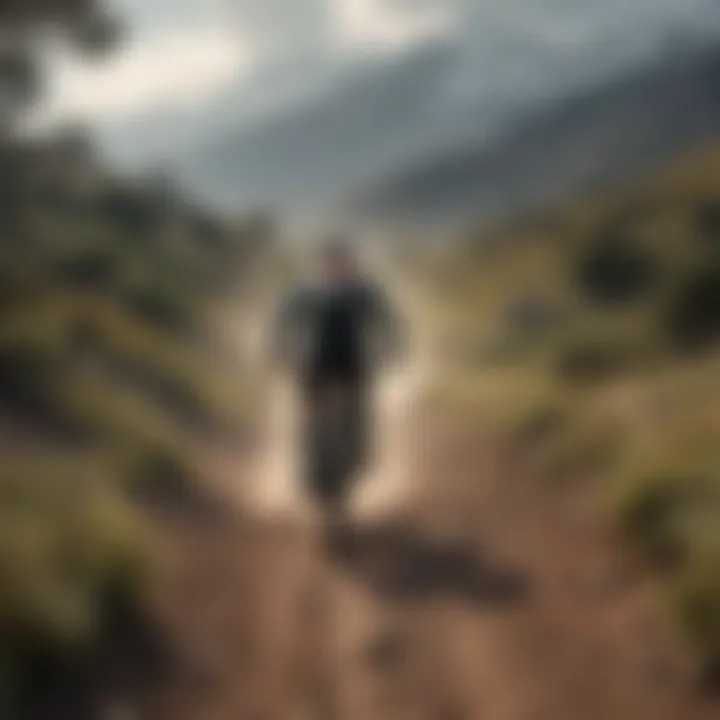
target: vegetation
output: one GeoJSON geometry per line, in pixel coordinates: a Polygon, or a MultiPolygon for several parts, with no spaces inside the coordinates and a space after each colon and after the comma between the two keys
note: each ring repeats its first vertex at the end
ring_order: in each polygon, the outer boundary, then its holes
{"type": "Polygon", "coordinates": [[[228,227],[189,204],[168,188],[110,178],[94,159],[91,151],[76,134],[33,143],[0,142],[0,162],[14,181],[0,191],[0,617],[0,663],[3,687],[11,687],[36,654],[54,654],[92,640],[118,602],[133,602],[143,588],[154,549],[141,503],[198,491],[196,448],[207,440],[238,433],[246,418],[250,385],[238,370],[237,358],[222,352],[207,322],[219,300],[245,278],[263,230],[254,220],[228,227]]]}
{"type": "Polygon", "coordinates": [[[41,92],[46,54],[37,51],[43,40],[69,44],[86,53],[101,52],[118,38],[118,24],[93,1],[46,0],[30,3],[15,0],[0,6],[0,33],[14,40],[0,48],[0,310],[0,715],[14,714],[6,708],[7,696],[41,660],[74,652],[98,638],[118,607],[137,602],[154,551],[141,501],[171,498],[179,492],[198,492],[195,447],[220,434],[235,433],[242,424],[249,384],[209,330],[208,319],[219,298],[249,274],[248,262],[269,232],[256,218],[230,228],[184,200],[163,177],[137,182],[114,177],[101,164],[82,133],[71,129],[46,139],[27,140],[17,129],[41,92]]]}
{"type": "Polygon", "coordinates": [[[507,227],[490,236],[471,236],[459,249],[432,260],[435,284],[447,317],[454,368],[441,396],[468,404],[507,440],[530,453],[546,477],[567,480],[594,479],[604,488],[609,516],[666,580],[673,612],[710,670],[720,670],[720,340],[720,217],[717,187],[720,176],[720,148],[711,148],[659,177],[517,228],[507,227]]]}

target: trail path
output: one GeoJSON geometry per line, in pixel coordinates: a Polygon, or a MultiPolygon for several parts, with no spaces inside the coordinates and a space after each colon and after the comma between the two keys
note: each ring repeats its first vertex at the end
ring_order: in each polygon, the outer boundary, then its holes
{"type": "Polygon", "coordinates": [[[653,585],[619,551],[595,510],[597,505],[588,487],[554,487],[542,482],[505,449],[489,443],[483,429],[449,417],[434,417],[415,403],[432,363],[422,350],[416,362],[385,378],[378,395],[379,462],[357,491],[355,539],[342,556],[328,559],[317,536],[312,510],[293,481],[292,392],[279,381],[272,397],[264,441],[252,464],[233,475],[230,488],[243,511],[233,520],[187,518],[167,536],[168,554],[172,560],[157,603],[169,618],[168,626],[186,652],[181,672],[153,697],[149,718],[163,720],[711,720],[720,717],[720,705],[697,692],[689,665],[667,628],[653,585]]]}

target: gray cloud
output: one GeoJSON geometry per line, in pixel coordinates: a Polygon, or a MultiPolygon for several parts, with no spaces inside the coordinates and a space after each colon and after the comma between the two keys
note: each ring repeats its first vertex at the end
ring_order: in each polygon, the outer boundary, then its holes
{"type": "Polygon", "coordinates": [[[230,11],[243,30],[247,32],[267,50],[268,54],[286,55],[308,50],[316,52],[327,44],[330,28],[330,3],[323,0],[241,0],[235,0],[230,11]]]}
{"type": "MultiPolygon", "coordinates": [[[[365,0],[374,7],[397,13],[409,21],[431,11],[449,13],[457,19],[445,41],[453,46],[457,58],[441,84],[435,86],[432,103],[441,115],[454,116],[459,108],[470,109],[484,122],[581,84],[639,62],[653,54],[672,32],[720,32],[720,6],[713,0],[480,0],[365,0]]],[[[389,45],[370,49],[336,42],[337,10],[342,0],[114,0],[115,5],[139,31],[148,33],[174,26],[186,26],[202,19],[234,24],[239,36],[249,39],[261,56],[251,76],[227,85],[185,118],[176,112],[174,125],[190,129],[175,136],[173,146],[195,145],[228,131],[241,132],[245,125],[257,123],[262,116],[292,114],[300,107],[324,102],[347,86],[348,78],[363,68],[382,73],[381,53],[392,51],[389,45]]],[[[105,135],[111,147],[131,148],[137,135],[148,138],[164,119],[159,115],[131,125],[121,125],[105,135]]],[[[403,46],[402,52],[410,54],[436,40],[419,35],[415,43],[403,46]]],[[[154,144],[160,152],[162,137],[154,144]]]]}

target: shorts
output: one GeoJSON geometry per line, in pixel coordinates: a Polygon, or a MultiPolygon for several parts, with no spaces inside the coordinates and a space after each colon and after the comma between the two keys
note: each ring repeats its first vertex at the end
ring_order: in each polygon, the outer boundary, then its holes
{"type": "Polygon", "coordinates": [[[305,481],[309,491],[318,499],[325,501],[338,501],[344,496],[357,474],[368,461],[368,395],[365,382],[360,382],[355,378],[323,378],[322,382],[308,383],[305,389],[302,447],[305,469],[305,481]],[[329,413],[329,403],[340,402],[336,412],[329,413]]]}

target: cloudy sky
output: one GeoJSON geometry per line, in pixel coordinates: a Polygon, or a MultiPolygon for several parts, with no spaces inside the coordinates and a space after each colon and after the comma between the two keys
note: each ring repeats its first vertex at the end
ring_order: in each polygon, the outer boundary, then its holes
{"type": "Polygon", "coordinates": [[[91,125],[117,155],[168,156],[206,136],[276,115],[340,89],[352,73],[435,43],[453,43],[462,49],[462,58],[444,84],[449,102],[483,93],[494,98],[537,92],[539,88],[604,71],[641,59],[670,34],[716,31],[720,26],[717,0],[424,0],[109,0],[110,7],[127,22],[127,40],[115,53],[91,63],[67,53],[53,58],[48,100],[39,112],[43,123],[79,119],[91,125]]]}
{"type": "MultiPolygon", "coordinates": [[[[297,84],[303,86],[345,63],[365,56],[396,52],[426,39],[450,32],[459,15],[453,9],[432,3],[412,7],[384,0],[172,0],[116,0],[109,5],[129,26],[129,36],[119,51],[102,60],[90,63],[69,53],[55,59],[51,80],[51,95],[43,111],[46,117],[83,119],[94,124],[114,123],[169,109],[188,111],[199,108],[231,86],[247,85],[248,95],[257,103],[253,80],[261,78],[270,68],[280,77],[280,70],[295,71],[297,84]]],[[[292,83],[287,82],[281,93],[292,91],[292,83]]]]}

